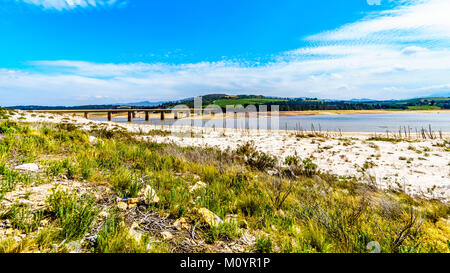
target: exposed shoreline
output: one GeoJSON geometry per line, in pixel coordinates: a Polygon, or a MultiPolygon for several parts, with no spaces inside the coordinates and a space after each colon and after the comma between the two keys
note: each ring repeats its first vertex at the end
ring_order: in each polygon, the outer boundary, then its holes
{"type": "Polygon", "coordinates": [[[320,115],[341,115],[364,114],[406,114],[429,113],[450,113],[450,109],[440,109],[438,110],[322,110],[300,111],[280,111],[280,116],[299,116],[320,115]]]}

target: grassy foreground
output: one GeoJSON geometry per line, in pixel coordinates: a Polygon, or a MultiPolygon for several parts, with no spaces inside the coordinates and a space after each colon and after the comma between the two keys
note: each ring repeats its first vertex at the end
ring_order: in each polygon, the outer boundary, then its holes
{"type": "MultiPolygon", "coordinates": [[[[360,181],[352,177],[337,177],[320,171],[311,160],[291,157],[281,164],[272,156],[259,152],[249,143],[233,151],[222,152],[214,149],[182,148],[173,145],[139,141],[139,136],[118,130],[110,131],[100,128],[84,131],[71,124],[24,124],[7,121],[8,114],[3,113],[0,123],[0,221],[0,252],[291,252],[370,252],[378,249],[382,252],[450,252],[449,205],[436,201],[413,198],[401,192],[381,191],[371,186],[369,181],[360,181]],[[18,171],[13,167],[25,163],[36,163],[41,169],[37,172],[18,171]],[[46,197],[40,201],[33,198],[37,189],[47,189],[37,193],[46,197]],[[150,197],[147,190],[149,185],[152,190],[150,197]]],[[[155,131],[151,134],[168,134],[162,131],[155,131]]]]}

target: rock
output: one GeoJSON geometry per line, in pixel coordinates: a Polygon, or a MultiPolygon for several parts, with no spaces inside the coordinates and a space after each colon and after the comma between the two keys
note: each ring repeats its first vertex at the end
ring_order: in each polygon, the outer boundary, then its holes
{"type": "Polygon", "coordinates": [[[154,204],[159,202],[159,197],[158,197],[156,192],[151,186],[147,185],[143,192],[144,200],[145,204],[150,205],[150,204],[154,204]]]}
{"type": "Polygon", "coordinates": [[[9,220],[7,219],[3,221],[2,226],[7,229],[11,228],[11,224],[9,220]]]}
{"type": "Polygon", "coordinates": [[[140,198],[128,198],[128,201],[127,199],[128,204],[133,204],[137,205],[135,204],[140,204],[141,200],[140,198]]]}
{"type": "Polygon", "coordinates": [[[167,231],[165,231],[160,233],[162,236],[164,240],[170,240],[175,236],[171,235],[173,234],[167,231]]]}
{"type": "Polygon", "coordinates": [[[89,136],[89,141],[92,145],[96,145],[97,143],[97,138],[94,136],[89,136]]]}
{"type": "Polygon", "coordinates": [[[201,208],[196,210],[197,213],[205,223],[209,225],[210,227],[215,226],[216,226],[223,223],[223,220],[215,214],[209,210],[205,208],[201,208]]]}
{"type": "Polygon", "coordinates": [[[102,211],[98,214],[98,218],[99,217],[103,219],[107,218],[108,216],[108,212],[104,211],[102,211]]]}
{"type": "Polygon", "coordinates": [[[19,199],[18,201],[18,205],[21,206],[33,206],[34,204],[34,202],[24,199],[19,199]]]}
{"type": "Polygon", "coordinates": [[[127,204],[123,202],[119,202],[117,205],[117,206],[120,211],[126,211],[128,207],[128,206],[127,204]]]}
{"type": "Polygon", "coordinates": [[[178,229],[177,230],[187,229],[187,231],[190,227],[189,224],[188,224],[186,219],[184,217],[180,217],[182,218],[177,219],[173,224],[174,227],[178,229]]]}
{"type": "Polygon", "coordinates": [[[203,189],[206,188],[207,184],[204,183],[200,181],[201,182],[198,182],[194,185],[189,188],[189,190],[191,193],[194,192],[199,189],[203,189]]]}
{"type": "Polygon", "coordinates": [[[91,247],[95,247],[95,246],[97,242],[97,235],[92,235],[94,236],[87,237],[85,240],[88,242],[91,247]]]}
{"type": "Polygon", "coordinates": [[[16,170],[19,170],[31,172],[37,172],[39,169],[38,165],[34,163],[26,163],[28,164],[23,164],[15,167],[16,170]]]}

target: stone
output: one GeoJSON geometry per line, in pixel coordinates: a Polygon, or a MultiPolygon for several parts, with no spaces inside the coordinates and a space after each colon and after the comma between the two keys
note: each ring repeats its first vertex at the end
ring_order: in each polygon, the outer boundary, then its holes
{"type": "Polygon", "coordinates": [[[34,163],[26,163],[28,164],[23,164],[15,167],[16,170],[19,170],[31,172],[37,172],[39,169],[38,165],[34,163]]]}
{"type": "Polygon", "coordinates": [[[11,228],[12,227],[10,221],[7,219],[3,221],[2,226],[7,229],[11,228]]]}
{"type": "Polygon", "coordinates": [[[191,193],[197,191],[197,190],[206,188],[207,184],[200,181],[201,182],[198,182],[194,185],[189,188],[189,190],[191,193]]]}
{"type": "Polygon", "coordinates": [[[187,231],[190,227],[189,224],[188,224],[186,219],[184,217],[180,217],[182,218],[177,219],[173,224],[174,227],[178,229],[177,230],[187,229],[187,231]]]}
{"type": "Polygon", "coordinates": [[[95,247],[95,246],[97,242],[97,235],[94,235],[86,238],[85,239],[91,247],[95,247]]]}
{"type": "Polygon", "coordinates": [[[18,205],[21,206],[33,206],[34,204],[34,202],[24,199],[19,199],[18,201],[18,205]]]}
{"type": "Polygon", "coordinates": [[[144,190],[143,193],[144,200],[145,204],[149,205],[153,204],[158,203],[160,199],[159,199],[156,192],[151,186],[147,185],[144,190]]]}
{"type": "Polygon", "coordinates": [[[103,218],[103,219],[107,218],[108,214],[109,213],[105,211],[101,211],[98,215],[98,217],[103,218]]]}
{"type": "Polygon", "coordinates": [[[128,206],[127,204],[123,202],[119,202],[117,205],[117,206],[120,211],[126,211],[128,207],[128,206]]]}
{"type": "Polygon", "coordinates": [[[133,204],[137,205],[135,204],[140,204],[141,200],[140,198],[128,198],[128,204],[133,204]]]}
{"type": "Polygon", "coordinates": [[[214,226],[216,226],[223,223],[223,220],[215,214],[209,210],[205,208],[201,208],[196,210],[197,214],[201,217],[202,221],[204,222],[211,227],[214,226]]]}
{"type": "Polygon", "coordinates": [[[164,240],[170,240],[175,236],[171,235],[173,234],[167,231],[162,232],[160,233],[164,240]]]}
{"type": "Polygon", "coordinates": [[[97,138],[94,136],[89,136],[89,141],[92,145],[96,145],[97,143],[97,138]]]}

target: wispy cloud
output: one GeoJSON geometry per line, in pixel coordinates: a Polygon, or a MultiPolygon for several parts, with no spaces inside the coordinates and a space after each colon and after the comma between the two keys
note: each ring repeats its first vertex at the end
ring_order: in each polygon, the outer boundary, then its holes
{"type": "Polygon", "coordinates": [[[228,61],[173,65],[162,63],[133,63],[129,64],[97,63],[64,60],[56,61],[38,61],[30,62],[31,68],[27,71],[0,69],[0,97],[5,104],[66,104],[103,103],[147,99],[151,100],[172,99],[217,92],[235,94],[244,93],[296,97],[307,96],[342,99],[360,98],[389,99],[450,93],[450,22],[447,18],[450,13],[450,2],[446,0],[412,0],[400,1],[398,6],[390,10],[371,14],[363,20],[306,38],[317,46],[301,48],[279,54],[270,62],[259,65],[228,61]],[[54,102],[48,99],[55,98],[54,102]]]}
{"type": "Polygon", "coordinates": [[[104,7],[116,5],[123,5],[126,1],[116,0],[16,0],[21,1],[26,3],[36,5],[46,9],[64,10],[68,10],[78,8],[100,7],[104,7]]]}
{"type": "Polygon", "coordinates": [[[307,37],[308,40],[333,42],[338,41],[365,42],[375,43],[386,42],[437,41],[449,42],[450,36],[450,21],[448,16],[450,9],[450,1],[446,0],[401,0],[399,5],[393,9],[375,13],[370,15],[358,22],[345,25],[335,30],[328,31],[307,37]]]}

